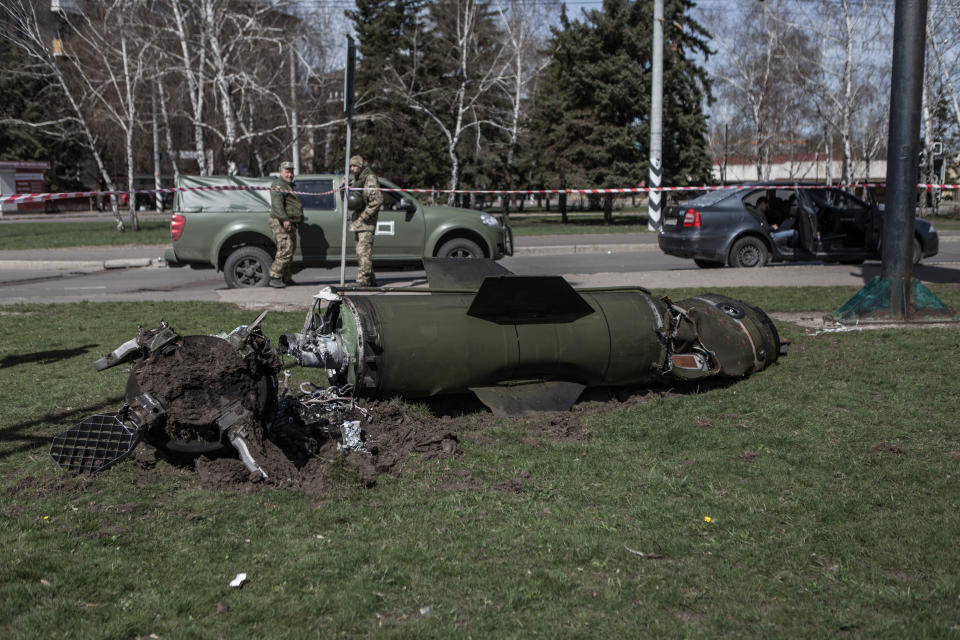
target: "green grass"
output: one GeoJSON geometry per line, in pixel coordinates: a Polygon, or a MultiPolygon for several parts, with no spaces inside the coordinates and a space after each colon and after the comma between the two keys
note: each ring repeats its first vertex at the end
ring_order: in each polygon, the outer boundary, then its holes
{"type": "Polygon", "coordinates": [[[140,220],[140,231],[135,232],[130,230],[129,222],[125,222],[128,230],[122,233],[117,232],[115,222],[111,218],[94,222],[11,222],[0,225],[0,250],[11,250],[91,246],[163,245],[171,242],[169,220],[140,220]]]}
{"type": "MultiPolygon", "coordinates": [[[[411,460],[402,476],[382,479],[371,489],[345,479],[336,498],[312,499],[290,489],[224,494],[202,489],[191,471],[159,463],[151,471],[125,462],[92,479],[66,477],[47,458],[50,438],[88,414],[117,408],[127,373],[119,367],[97,374],[91,362],[162,317],[183,334],[218,331],[251,321],[253,314],[224,305],[193,302],[0,306],[0,511],[5,525],[0,529],[0,634],[4,637],[97,638],[357,637],[792,637],[947,638],[960,632],[960,493],[958,485],[960,395],[956,391],[959,329],[885,330],[813,335],[792,325],[777,324],[791,351],[773,368],[735,384],[642,396],[618,406],[584,402],[574,412],[591,436],[581,441],[555,441],[540,430],[549,417],[493,420],[476,414],[450,420],[465,454],[455,459],[411,460]],[[241,591],[226,586],[238,571],[251,580],[241,591]],[[517,490],[497,488],[512,478],[517,490]],[[629,550],[662,556],[647,560],[629,550]]],[[[856,292],[840,289],[743,289],[732,292],[770,311],[829,310],[856,292]]],[[[264,324],[268,336],[300,328],[302,313],[270,313],[264,324]]],[[[935,285],[934,290],[947,304],[960,305],[960,289],[935,285]]]]}
{"type": "Polygon", "coordinates": [[[956,231],[960,230],[960,219],[954,218],[947,218],[936,216],[932,216],[925,219],[931,222],[936,230],[941,231],[956,231]]]}

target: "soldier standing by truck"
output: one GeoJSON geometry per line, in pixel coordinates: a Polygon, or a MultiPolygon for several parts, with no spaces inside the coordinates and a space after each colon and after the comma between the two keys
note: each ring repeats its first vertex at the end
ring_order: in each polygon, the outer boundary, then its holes
{"type": "Polygon", "coordinates": [[[383,200],[383,196],[376,176],[360,155],[351,156],[349,164],[352,175],[349,187],[353,189],[362,189],[362,206],[352,211],[349,229],[355,233],[356,254],[358,263],[357,284],[361,286],[377,286],[372,263],[372,254],[375,231],[379,213],[383,200]]]}
{"type": "Polygon", "coordinates": [[[280,167],[280,177],[271,184],[271,204],[269,225],[277,246],[275,257],[269,271],[269,286],[279,288],[294,284],[291,273],[291,265],[297,242],[297,229],[303,218],[303,207],[297,196],[291,192],[295,190],[294,175],[294,166],[292,162],[283,162],[280,167]]]}

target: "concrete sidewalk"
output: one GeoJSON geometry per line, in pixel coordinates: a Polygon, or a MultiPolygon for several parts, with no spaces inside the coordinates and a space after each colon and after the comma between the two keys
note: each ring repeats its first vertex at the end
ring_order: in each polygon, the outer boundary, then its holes
{"type": "Polygon", "coordinates": [[[18,250],[8,250],[0,251],[0,270],[10,269],[45,270],[95,271],[105,269],[156,266],[163,264],[162,254],[168,245],[136,245],[138,246],[77,247],[46,249],[18,250]]]}
{"type": "MultiPolygon", "coordinates": [[[[809,265],[780,265],[757,269],[676,269],[641,272],[569,273],[562,274],[571,285],[578,288],[641,287],[654,291],[689,288],[702,289],[740,287],[815,287],[838,286],[860,288],[881,272],[881,264],[877,262],[858,266],[813,264],[809,265]]],[[[253,310],[265,309],[290,310],[307,308],[312,302],[312,297],[328,283],[305,283],[283,289],[264,288],[248,289],[216,289],[218,300],[253,310]]],[[[960,283],[960,263],[944,263],[930,266],[920,265],[913,274],[924,282],[945,282],[960,283]]],[[[387,288],[403,287],[426,287],[426,280],[422,273],[409,275],[399,273],[377,278],[387,288]]]]}
{"type": "MultiPolygon", "coordinates": [[[[582,273],[564,271],[562,275],[576,288],[638,286],[654,290],[678,288],[843,286],[860,288],[881,271],[881,262],[869,262],[861,265],[801,264],[775,264],[762,269],[700,269],[691,267],[643,271],[582,273]]],[[[10,284],[54,277],[64,274],[139,267],[167,268],[161,257],[166,245],[136,247],[90,247],[21,251],[0,251],[0,281],[10,284]]],[[[310,305],[314,294],[335,280],[332,270],[306,270],[300,285],[282,289],[265,288],[245,289],[205,288],[208,298],[232,303],[245,308],[303,309],[310,305]]],[[[655,234],[636,233],[592,236],[538,236],[520,239],[530,243],[517,248],[516,256],[576,253],[658,251],[655,234]]],[[[916,266],[913,274],[925,283],[960,283],[960,261],[932,262],[916,266]]],[[[384,272],[379,281],[389,287],[424,287],[426,282],[422,271],[404,272],[384,272]]],[[[941,235],[941,243],[960,243],[960,232],[941,235]]]]}

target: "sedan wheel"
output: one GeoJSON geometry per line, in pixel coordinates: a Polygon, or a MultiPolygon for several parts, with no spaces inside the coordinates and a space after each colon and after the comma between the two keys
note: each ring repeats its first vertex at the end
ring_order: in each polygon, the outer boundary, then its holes
{"type": "Polygon", "coordinates": [[[769,258],[769,254],[766,247],[762,241],[753,237],[745,237],[737,241],[733,246],[730,252],[729,263],[731,267],[761,267],[766,265],[769,258]]]}

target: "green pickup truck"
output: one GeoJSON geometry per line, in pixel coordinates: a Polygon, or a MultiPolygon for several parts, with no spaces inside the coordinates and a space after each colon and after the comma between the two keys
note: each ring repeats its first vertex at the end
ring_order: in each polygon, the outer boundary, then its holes
{"type": "MultiPolygon", "coordinates": [[[[166,250],[164,259],[172,267],[214,268],[223,272],[226,283],[231,288],[265,286],[269,279],[268,271],[276,248],[268,223],[270,192],[266,190],[245,190],[241,187],[269,187],[273,179],[230,176],[180,176],[177,186],[189,189],[176,194],[171,224],[172,247],[166,250]]],[[[374,262],[377,267],[396,267],[420,264],[423,257],[483,257],[495,259],[512,254],[512,233],[497,217],[477,211],[447,206],[426,206],[407,192],[386,191],[375,234],[374,262]]],[[[299,175],[295,180],[295,188],[303,204],[305,221],[300,225],[294,268],[333,267],[340,264],[343,208],[342,176],[333,174],[299,175]]],[[[346,261],[355,265],[354,234],[347,232],[346,261]]],[[[393,183],[380,179],[381,186],[387,189],[398,189],[393,183]]]]}

